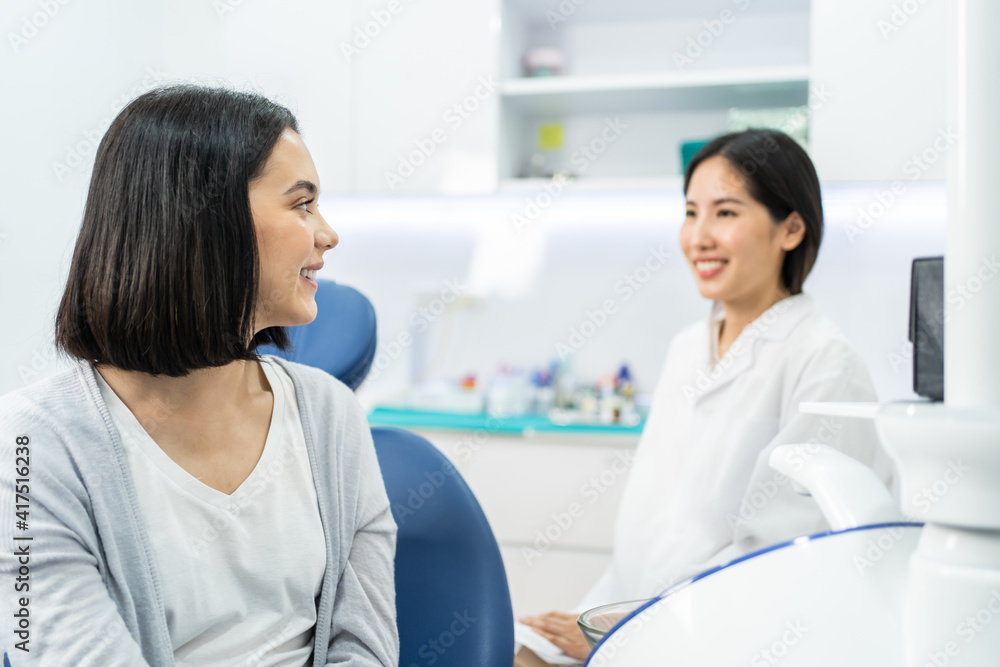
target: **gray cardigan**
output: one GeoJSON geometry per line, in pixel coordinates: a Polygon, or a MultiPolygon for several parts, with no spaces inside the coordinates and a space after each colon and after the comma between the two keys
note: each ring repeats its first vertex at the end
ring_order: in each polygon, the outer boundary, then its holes
{"type": "MultiPolygon", "coordinates": [[[[28,665],[167,666],[174,664],[164,607],[150,544],[118,432],[101,395],[90,362],[79,362],[72,368],[0,398],[0,587],[0,649],[7,651],[13,667],[28,665]],[[16,449],[18,436],[28,436],[28,475],[16,449]],[[16,504],[27,505],[27,530],[19,528],[16,504]],[[27,624],[28,653],[15,647],[26,637],[18,634],[18,623],[27,624]],[[27,498],[15,496],[15,486],[29,478],[27,498]]],[[[364,411],[348,387],[323,371],[275,357],[294,383],[324,531],[327,563],[318,604],[312,665],[397,666],[399,652],[393,574],[396,531],[364,411]]],[[[270,545],[262,535],[263,548],[296,549],[296,544],[270,545]]]]}

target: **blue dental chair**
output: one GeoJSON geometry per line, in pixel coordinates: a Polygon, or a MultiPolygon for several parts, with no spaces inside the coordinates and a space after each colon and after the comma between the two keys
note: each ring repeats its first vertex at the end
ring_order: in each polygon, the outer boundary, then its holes
{"type": "MultiPolygon", "coordinates": [[[[372,428],[372,437],[398,532],[395,566],[397,622],[400,638],[400,667],[433,664],[443,667],[511,667],[514,653],[513,615],[505,570],[495,537],[476,498],[459,473],[438,449],[417,434],[398,429],[372,428]]],[[[376,351],[376,321],[371,302],[355,289],[320,279],[317,294],[318,315],[311,324],[287,329],[294,347],[286,353],[269,346],[258,351],[321,368],[356,390],[370,369],[376,351]]]]}

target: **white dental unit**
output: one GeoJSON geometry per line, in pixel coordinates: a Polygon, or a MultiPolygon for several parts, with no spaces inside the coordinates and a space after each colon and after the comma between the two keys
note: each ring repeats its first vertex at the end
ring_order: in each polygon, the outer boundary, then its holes
{"type": "Polygon", "coordinates": [[[905,402],[880,405],[802,404],[803,411],[873,419],[885,447],[894,460],[900,476],[901,508],[868,470],[832,449],[814,445],[790,445],[774,450],[771,466],[811,493],[832,526],[831,533],[774,547],[678,584],[624,619],[596,646],[586,665],[601,666],[787,665],[881,667],[983,667],[1000,665],[1000,285],[979,277],[980,269],[1000,254],[1000,224],[993,201],[1000,175],[1000,42],[994,33],[1000,25],[1000,4],[994,0],[949,0],[949,125],[958,132],[958,146],[950,152],[948,167],[948,234],[944,268],[945,330],[944,402],[905,402]],[[948,299],[963,288],[972,298],[948,299]]]}

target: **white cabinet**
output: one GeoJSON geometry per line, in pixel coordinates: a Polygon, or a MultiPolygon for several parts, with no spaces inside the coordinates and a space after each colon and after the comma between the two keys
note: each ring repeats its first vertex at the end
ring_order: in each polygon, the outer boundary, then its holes
{"type": "Polygon", "coordinates": [[[352,26],[342,38],[358,51],[337,47],[350,62],[353,81],[350,191],[358,193],[431,193],[454,194],[487,193],[496,189],[497,116],[496,41],[499,29],[497,0],[356,0],[352,26]]]}
{"type": "Polygon", "coordinates": [[[337,161],[333,172],[348,192],[363,194],[480,194],[502,189],[539,189],[547,180],[529,177],[560,171],[576,176],[577,187],[676,187],[681,171],[680,145],[721,134],[730,128],[730,110],[809,106],[809,147],[822,181],[940,180],[944,175],[945,97],[945,4],[916,0],[709,0],[682,3],[645,0],[535,2],[531,0],[352,0],[349,18],[338,13],[332,40],[320,56],[326,71],[347,79],[342,98],[309,101],[331,121],[313,126],[324,143],[324,160],[337,161]],[[539,47],[557,48],[565,57],[565,70],[559,76],[527,77],[522,63],[526,52],[539,47]]]}
{"type": "Polygon", "coordinates": [[[501,547],[516,615],[536,613],[558,608],[567,610],[576,605],[606,568],[611,558],[615,517],[631,466],[638,436],[567,435],[543,434],[526,437],[493,434],[477,441],[471,433],[451,431],[424,431],[419,432],[452,460],[480,502],[501,547]]]}
{"type": "Polygon", "coordinates": [[[728,130],[730,108],[768,108],[806,105],[809,97],[809,0],[714,0],[684,3],[623,0],[613,3],[586,3],[581,0],[566,0],[558,5],[527,0],[504,0],[501,60],[502,93],[499,173],[503,186],[516,187],[528,177],[561,172],[602,184],[674,183],[681,172],[680,145],[686,141],[706,139],[728,130]],[[523,54],[536,48],[556,48],[567,61],[561,75],[529,78],[522,69],[523,54]],[[530,168],[534,160],[541,168],[530,168]]]}
{"type": "Polygon", "coordinates": [[[944,180],[946,153],[952,145],[946,125],[947,3],[916,0],[813,0],[811,50],[813,84],[825,90],[825,100],[812,110],[811,156],[822,181],[881,181],[944,180]]]}

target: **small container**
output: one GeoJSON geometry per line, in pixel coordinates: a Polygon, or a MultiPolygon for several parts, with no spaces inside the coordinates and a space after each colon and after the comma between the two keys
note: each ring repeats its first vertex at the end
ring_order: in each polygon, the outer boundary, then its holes
{"type": "Polygon", "coordinates": [[[603,637],[609,631],[619,622],[649,600],[639,600],[614,603],[594,608],[584,612],[578,617],[577,622],[589,645],[592,649],[603,637]]]}
{"type": "Polygon", "coordinates": [[[561,75],[565,68],[565,57],[562,51],[549,47],[538,47],[525,53],[523,63],[525,76],[531,77],[554,76],[561,75]]]}

